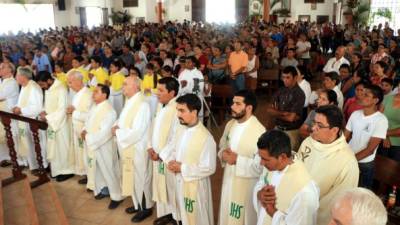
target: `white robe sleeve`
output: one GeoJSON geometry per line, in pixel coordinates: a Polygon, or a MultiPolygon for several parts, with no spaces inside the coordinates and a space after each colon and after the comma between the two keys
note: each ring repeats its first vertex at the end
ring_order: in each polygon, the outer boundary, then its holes
{"type": "Polygon", "coordinates": [[[64,91],[60,91],[58,94],[58,99],[57,110],[53,112],[46,115],[46,119],[49,125],[54,131],[58,131],[64,124],[66,120],[67,115],[66,112],[67,105],[68,103],[67,92],[66,90],[64,91]]]}
{"type": "Polygon", "coordinates": [[[250,178],[256,178],[260,176],[262,172],[263,168],[260,163],[260,157],[256,153],[253,158],[246,157],[239,155],[237,156],[236,167],[235,175],[239,177],[250,178]]]}
{"type": "Polygon", "coordinates": [[[112,136],[111,129],[116,119],[116,112],[113,110],[108,113],[108,114],[102,122],[101,126],[100,127],[100,131],[99,131],[92,133],[87,133],[86,136],[86,143],[89,148],[95,150],[99,149],[102,145],[106,143],[112,136]]]}
{"type": "MultiPolygon", "coordinates": [[[[116,130],[116,139],[118,143],[119,146],[123,149],[140,141],[144,138],[147,138],[147,129],[150,124],[150,109],[148,104],[144,103],[139,107],[141,107],[132,123],[132,128],[120,128],[116,130]]],[[[120,120],[119,123],[121,122],[120,120]]]]}
{"type": "Polygon", "coordinates": [[[181,174],[185,182],[191,182],[189,181],[199,180],[208,177],[214,173],[216,168],[216,144],[212,136],[210,135],[207,139],[204,146],[203,152],[201,153],[199,163],[196,165],[192,165],[182,164],[181,167],[181,174]]]}
{"type": "Polygon", "coordinates": [[[253,196],[253,205],[256,212],[259,213],[260,209],[262,209],[262,207],[258,199],[257,195],[260,190],[265,186],[264,179],[263,175],[262,177],[261,175],[258,181],[254,187],[253,196]]]}
{"type": "Polygon", "coordinates": [[[17,86],[10,82],[6,86],[5,84],[3,88],[0,92],[0,101],[6,100],[8,98],[13,96],[18,95],[18,86],[17,86]]]}
{"type": "Polygon", "coordinates": [[[173,159],[175,158],[175,151],[176,147],[177,129],[180,123],[178,117],[175,117],[168,140],[166,146],[160,151],[159,156],[162,161],[167,163],[173,159]]]}
{"type": "Polygon", "coordinates": [[[288,210],[287,213],[282,212],[278,210],[272,217],[272,225],[312,225],[316,224],[317,211],[319,207],[319,191],[316,185],[311,181],[307,186],[303,188],[303,190],[296,194],[296,195],[292,201],[288,210]]]}
{"type": "Polygon", "coordinates": [[[43,110],[43,95],[42,90],[34,88],[33,88],[29,97],[29,102],[27,106],[25,107],[21,107],[21,112],[23,116],[33,118],[37,117],[43,110]]]}

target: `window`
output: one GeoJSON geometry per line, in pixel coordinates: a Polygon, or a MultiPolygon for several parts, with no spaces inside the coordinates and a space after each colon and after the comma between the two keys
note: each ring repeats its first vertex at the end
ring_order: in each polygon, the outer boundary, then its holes
{"type": "Polygon", "coordinates": [[[397,33],[397,29],[400,29],[400,1],[398,0],[372,0],[371,5],[371,14],[369,15],[373,15],[373,13],[378,11],[380,9],[385,9],[385,8],[391,11],[392,16],[391,20],[378,16],[372,18],[372,21],[373,25],[377,25],[381,23],[383,25],[387,22],[388,22],[390,27],[395,30],[395,34],[397,33]]]}
{"type": "Polygon", "coordinates": [[[236,19],[235,20],[236,7],[235,0],[206,0],[206,21],[210,23],[235,23],[236,19]]]}
{"type": "Polygon", "coordinates": [[[5,33],[12,32],[15,34],[20,31],[27,32],[29,31],[34,33],[44,28],[48,29],[50,27],[55,28],[53,5],[51,4],[0,4],[0,35],[5,33]]]}
{"type": "Polygon", "coordinates": [[[138,0],[123,0],[123,7],[138,7],[138,0]]]}

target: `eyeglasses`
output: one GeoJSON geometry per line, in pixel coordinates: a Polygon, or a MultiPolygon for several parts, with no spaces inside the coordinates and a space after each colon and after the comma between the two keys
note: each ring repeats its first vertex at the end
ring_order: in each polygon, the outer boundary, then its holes
{"type": "Polygon", "coordinates": [[[312,127],[316,126],[318,129],[329,129],[332,128],[328,125],[329,126],[324,126],[324,125],[318,122],[313,121],[312,123],[312,127]]]}

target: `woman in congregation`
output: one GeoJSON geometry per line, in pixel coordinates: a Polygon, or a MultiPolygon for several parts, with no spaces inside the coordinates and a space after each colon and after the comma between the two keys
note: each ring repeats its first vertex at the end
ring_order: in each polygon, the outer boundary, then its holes
{"type": "MultiPolygon", "coordinates": [[[[337,96],[335,91],[326,89],[319,90],[317,102],[317,107],[319,107],[327,105],[338,105],[337,96]]],[[[302,126],[301,126],[299,131],[300,133],[300,137],[304,139],[308,137],[312,131],[311,129],[313,124],[314,119],[316,114],[315,110],[312,110],[308,115],[302,126]]]]}
{"type": "Polygon", "coordinates": [[[400,91],[396,91],[398,92],[394,95],[390,95],[385,98],[382,104],[383,108],[383,112],[387,119],[388,119],[389,125],[387,132],[387,136],[383,143],[383,147],[385,148],[388,157],[400,162],[400,91]]]}

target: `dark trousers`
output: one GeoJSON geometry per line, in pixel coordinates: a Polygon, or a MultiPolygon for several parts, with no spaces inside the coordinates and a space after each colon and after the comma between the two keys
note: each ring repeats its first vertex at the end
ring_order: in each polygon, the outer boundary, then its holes
{"type": "Polygon", "coordinates": [[[233,91],[233,95],[234,94],[238,91],[245,89],[245,79],[244,74],[239,74],[237,75],[235,80],[232,79],[230,80],[233,91]]]}
{"type": "Polygon", "coordinates": [[[398,162],[400,162],[400,146],[391,146],[389,150],[388,148],[388,157],[398,162]]]}
{"type": "Polygon", "coordinates": [[[367,188],[371,190],[372,189],[374,174],[374,161],[366,163],[358,163],[360,171],[359,183],[359,187],[362,187],[367,188]]]}

